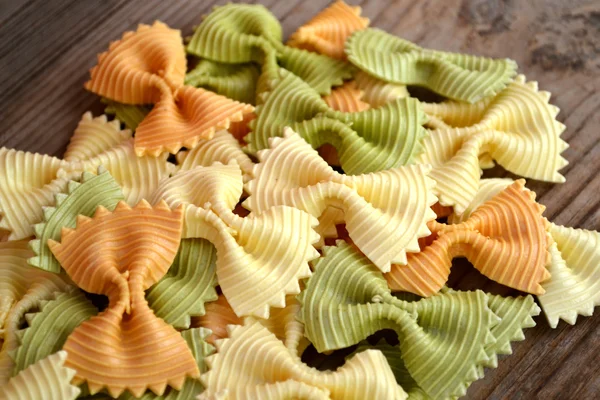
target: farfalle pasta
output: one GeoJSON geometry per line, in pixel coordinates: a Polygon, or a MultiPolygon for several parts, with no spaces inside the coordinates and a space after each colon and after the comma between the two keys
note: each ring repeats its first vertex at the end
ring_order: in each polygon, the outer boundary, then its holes
{"type": "Polygon", "coordinates": [[[13,375],[14,367],[14,362],[11,355],[19,346],[18,330],[25,315],[38,307],[42,301],[54,298],[54,293],[68,290],[72,284],[67,277],[40,270],[27,265],[27,260],[34,255],[28,247],[27,241],[9,241],[0,243],[0,332],[2,340],[2,347],[0,353],[0,387],[13,375]]]}
{"type": "Polygon", "coordinates": [[[244,218],[232,213],[242,194],[243,184],[241,171],[236,164],[226,165],[217,164],[210,167],[199,167],[186,171],[180,171],[162,184],[153,197],[154,202],[164,199],[171,206],[185,205],[183,238],[198,237],[209,240],[217,249],[216,271],[219,284],[236,314],[240,316],[251,315],[268,319],[270,307],[285,307],[285,294],[296,294],[300,292],[299,280],[310,276],[308,261],[319,255],[312,245],[319,237],[313,229],[317,222],[314,217],[298,209],[283,206],[273,207],[261,213],[253,213],[244,218]]]}
{"type": "Polygon", "coordinates": [[[261,76],[258,83],[257,92],[261,93],[269,89],[272,81],[278,79],[278,71],[280,66],[288,70],[303,79],[320,94],[328,94],[332,86],[341,84],[352,75],[352,69],[349,64],[325,56],[286,46],[282,42],[282,30],[278,20],[262,5],[228,4],[229,5],[215,7],[196,29],[187,47],[188,53],[209,60],[231,64],[254,62],[261,64],[261,76]]]}
{"type": "Polygon", "coordinates": [[[428,167],[422,165],[397,168],[363,175],[351,176],[337,173],[322,160],[311,146],[289,129],[283,137],[271,139],[272,148],[259,154],[260,163],[255,167],[252,180],[246,185],[249,196],[244,205],[253,212],[265,212],[276,205],[289,205],[303,210],[320,219],[319,231],[326,237],[336,235],[334,224],[344,222],[353,242],[384,272],[390,271],[390,263],[406,263],[406,252],[418,251],[418,238],[430,235],[426,223],[436,217],[430,207],[436,200],[431,191],[432,187],[431,180],[427,177],[428,167]]]}
{"type": "Polygon", "coordinates": [[[295,31],[290,37],[287,43],[288,46],[295,47],[317,52],[338,59],[345,59],[344,47],[346,40],[352,32],[364,29],[369,25],[369,19],[361,16],[361,8],[356,6],[350,6],[341,0],[337,0],[330,6],[323,10],[312,19],[295,31]]]}
{"type": "Polygon", "coordinates": [[[228,127],[231,121],[243,120],[243,115],[253,111],[252,105],[240,103],[206,90],[184,85],[186,62],[185,52],[180,31],[171,29],[163,23],[155,22],[152,26],[140,25],[136,32],[126,32],[120,40],[112,43],[108,51],[98,56],[98,63],[90,72],[91,77],[84,87],[89,90],[103,97],[125,104],[154,104],[153,108],[136,128],[135,143],[135,153],[140,156],[147,154],[157,156],[166,151],[175,153],[182,147],[194,148],[200,140],[211,138],[215,130],[228,127]]]}
{"type": "Polygon", "coordinates": [[[107,121],[106,117],[93,118],[86,112],[78,125],[75,136],[78,140],[72,141],[67,148],[66,154],[70,155],[70,161],[64,160],[54,157],[2,148],[0,152],[0,162],[3,166],[0,176],[0,210],[2,214],[0,229],[10,230],[9,240],[19,240],[35,234],[33,225],[43,222],[44,216],[44,207],[55,206],[55,197],[67,192],[67,187],[71,179],[79,177],[83,171],[96,172],[99,166],[105,167],[121,187],[125,200],[131,205],[148,196],[155,190],[159,181],[170,173],[175,167],[167,161],[167,154],[155,158],[147,156],[139,157],[134,153],[133,139],[122,140],[124,136],[114,123],[107,121]],[[81,159],[84,155],[89,158],[81,159]]]}
{"type": "MultiPolygon", "coordinates": [[[[558,171],[568,163],[561,155],[568,145],[560,138],[565,126],[555,119],[559,109],[549,104],[547,92],[539,92],[535,82],[526,82],[524,77],[520,75],[495,97],[490,101],[482,101],[479,112],[447,112],[453,108],[452,104],[424,105],[424,109],[435,115],[460,115],[462,116],[450,122],[460,127],[454,128],[450,127],[433,130],[422,141],[424,151],[417,157],[419,162],[433,165],[432,177],[437,181],[436,194],[443,205],[454,207],[455,211],[460,214],[465,208],[477,191],[481,172],[480,165],[480,156],[485,154],[509,171],[525,177],[552,182],[563,182],[564,178],[558,171]]],[[[457,105],[454,110],[462,108],[457,105]]]]}
{"type": "MultiPolygon", "coordinates": [[[[600,232],[566,227],[547,222],[546,227],[549,243],[549,256],[547,266],[550,278],[542,283],[542,287],[545,292],[537,296],[541,306],[551,327],[556,328],[560,318],[570,324],[575,324],[578,315],[591,316],[596,306],[600,305],[600,299],[598,291],[600,269],[598,269],[600,257],[599,247],[600,241],[600,232]]],[[[487,179],[481,181],[480,188],[476,196],[463,215],[451,215],[449,221],[453,223],[461,223],[480,207],[484,203],[513,182],[509,179],[487,179]]]]}
{"type": "Polygon", "coordinates": [[[177,154],[178,170],[187,170],[192,169],[198,166],[210,166],[216,162],[227,164],[234,161],[239,165],[244,175],[244,181],[248,181],[251,177],[254,163],[246,153],[244,153],[240,145],[229,132],[223,130],[216,133],[212,139],[201,143],[193,149],[188,151],[182,151],[177,154]]]}
{"type": "Polygon", "coordinates": [[[121,201],[112,213],[100,206],[92,218],[79,216],[76,229],[63,229],[61,243],[51,240],[47,243],[65,270],[78,286],[89,292],[107,295],[110,302],[106,310],[77,327],[69,336],[63,348],[69,354],[66,364],[77,371],[73,382],[80,383],[86,382],[92,394],[106,387],[111,395],[118,396],[126,389],[139,397],[147,388],[160,395],[168,385],[180,390],[186,377],[197,377],[199,373],[197,366],[186,344],[174,328],[155,316],[145,300],[144,291],[164,275],[174,258],[180,241],[183,218],[183,207],[172,211],[164,202],[152,208],[146,201],[141,201],[134,209],[121,201]],[[144,352],[137,351],[136,343],[144,342],[144,352]],[[116,376],[114,370],[124,371],[116,376]],[[156,242],[155,237],[161,237],[160,243],[156,242]]]}
{"type": "Polygon", "coordinates": [[[360,9],[338,0],[298,28],[285,43],[280,22],[263,5],[235,4],[214,7],[189,36],[158,21],[125,33],[98,57],[85,88],[98,95],[107,115],[83,114],[62,158],[2,148],[0,158],[0,399],[117,399],[121,400],[260,399],[455,399],[467,394],[471,384],[499,365],[499,355],[509,355],[542,310],[553,329],[561,319],[573,325],[580,316],[591,316],[600,301],[600,232],[566,227],[550,222],[523,180],[481,178],[482,171],[497,164],[511,173],[536,180],[563,182],[564,125],[557,120],[558,108],[549,103],[550,95],[518,73],[515,61],[427,49],[369,26],[360,9]],[[460,291],[447,287],[454,258],[464,257],[484,276],[525,295],[506,297],[478,290],[460,291]]]}
{"type": "Polygon", "coordinates": [[[429,226],[437,237],[419,253],[409,254],[406,265],[393,265],[386,278],[391,289],[407,291],[428,297],[440,290],[445,284],[449,276],[452,258],[463,255],[483,274],[491,279],[510,287],[532,294],[543,294],[542,282],[550,278],[546,265],[548,258],[548,238],[546,232],[546,222],[541,214],[545,208],[534,201],[534,194],[524,189],[524,181],[520,180],[511,185],[478,208],[469,218],[460,224],[448,225],[432,222],[429,226]]]}
{"type": "Polygon", "coordinates": [[[383,170],[408,164],[414,161],[417,155],[423,151],[422,142],[427,132],[422,126],[426,119],[425,115],[420,109],[419,102],[414,99],[398,99],[379,108],[371,108],[361,112],[345,113],[333,110],[314,90],[299,78],[281,69],[278,80],[266,97],[264,104],[258,106],[256,112],[257,118],[249,124],[253,131],[244,138],[248,144],[247,149],[252,153],[269,147],[269,138],[282,136],[285,127],[290,127],[315,148],[327,143],[333,145],[337,150],[342,168],[348,174],[358,174],[383,170]],[[296,107],[288,107],[293,103],[296,107]]]}
{"type": "Polygon", "coordinates": [[[28,367],[13,378],[5,385],[0,387],[0,398],[8,400],[59,400],[75,400],[82,391],[71,383],[72,377],[76,374],[74,370],[65,366],[65,360],[68,354],[64,351],[59,351],[28,367]]]}
{"type": "MultiPolygon", "coordinates": [[[[376,351],[367,351],[356,356],[335,372],[320,372],[305,365],[296,357],[270,332],[255,320],[242,326],[229,326],[229,338],[216,342],[217,353],[208,359],[209,369],[201,378],[207,389],[198,399],[210,399],[223,394],[229,399],[245,399],[252,394],[268,393],[269,387],[278,383],[294,381],[320,389],[330,396],[320,398],[343,399],[362,399],[369,397],[391,399],[406,399],[406,394],[397,383],[383,355],[376,351]],[[253,357],[239,357],[239,354],[253,354],[253,357]]],[[[288,392],[292,396],[296,397],[296,392],[288,392]]],[[[267,398],[268,394],[262,394],[267,398]]]]}
{"type": "Polygon", "coordinates": [[[494,95],[504,88],[516,74],[517,66],[515,62],[509,59],[493,59],[462,54],[426,49],[380,30],[371,28],[353,33],[346,43],[346,53],[350,62],[362,70],[380,79],[394,83],[424,86],[446,97],[471,103],[486,97],[494,95]]]}
{"type": "MultiPolygon", "coordinates": [[[[268,319],[255,319],[277,336],[293,354],[300,356],[309,343],[304,336],[304,328],[302,323],[297,320],[300,309],[300,305],[294,295],[288,295],[286,298],[286,304],[284,308],[272,309],[268,319]]],[[[221,294],[216,301],[206,304],[206,312],[203,316],[193,319],[193,326],[199,326],[212,330],[212,335],[206,340],[210,343],[214,343],[217,340],[226,338],[228,334],[227,329],[228,325],[243,325],[245,321],[252,321],[251,317],[244,319],[238,317],[228,303],[226,297],[221,294]]]]}
{"type": "Polygon", "coordinates": [[[252,104],[256,104],[256,86],[260,72],[259,68],[254,63],[240,64],[228,64],[211,61],[206,59],[202,59],[185,75],[185,84],[197,87],[202,87],[242,103],[252,104]]]}
{"type": "Polygon", "coordinates": [[[391,328],[398,332],[403,363],[412,379],[432,398],[450,398],[464,395],[469,384],[475,380],[485,366],[495,366],[497,353],[510,353],[510,341],[523,339],[516,333],[533,324],[531,317],[540,313],[530,296],[527,300],[507,298],[503,301],[509,303],[525,303],[513,314],[508,314],[502,309],[502,300],[498,305],[483,292],[460,292],[448,291],[430,298],[412,302],[405,301],[392,296],[380,271],[364,256],[347,244],[339,241],[337,246],[324,248],[324,256],[314,264],[315,271],[300,297],[302,305],[301,318],[305,324],[306,334],[319,352],[347,347],[382,329],[391,328]],[[352,329],[338,329],[347,326],[352,329]]]}
{"type": "Polygon", "coordinates": [[[217,284],[216,271],[216,248],[205,239],[182,239],[178,252],[171,266],[162,279],[155,284],[147,291],[146,298],[150,306],[158,317],[178,329],[189,329],[193,316],[200,316],[205,314],[205,303],[216,300],[218,295],[216,289],[217,284]]]}

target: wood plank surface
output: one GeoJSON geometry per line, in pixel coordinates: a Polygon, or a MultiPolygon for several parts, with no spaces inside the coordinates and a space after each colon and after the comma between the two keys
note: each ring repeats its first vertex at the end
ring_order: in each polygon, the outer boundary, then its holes
{"type": "MultiPolygon", "coordinates": [[[[363,14],[371,19],[373,25],[427,47],[498,57],[511,57],[519,63],[520,69],[529,79],[538,81],[542,89],[552,92],[551,102],[561,108],[558,119],[568,125],[563,137],[571,146],[564,154],[570,164],[562,170],[568,181],[559,185],[530,181],[527,186],[538,193],[538,200],[546,206],[545,217],[558,224],[596,230],[600,229],[600,39],[600,2],[577,0],[367,0],[349,2],[363,6],[363,14]]],[[[96,63],[96,54],[105,50],[109,41],[118,39],[124,31],[134,29],[139,22],[149,23],[159,19],[189,35],[193,27],[212,6],[226,1],[105,0],[101,1],[61,0],[1,0],[0,5],[0,145],[60,156],[82,114],[89,109],[98,115],[103,108],[96,96],[82,89],[90,68],[96,63]]],[[[537,327],[526,330],[526,340],[513,344],[514,355],[500,357],[498,369],[487,369],[485,378],[473,384],[466,397],[472,399],[600,399],[600,310],[588,318],[580,317],[574,327],[561,322],[556,329],[549,329],[543,314],[536,318],[537,327]]],[[[261,0],[280,19],[286,36],[328,4],[329,0],[291,1],[261,0]]],[[[459,265],[451,274],[452,286],[463,289],[481,288],[503,294],[516,293],[491,282],[471,269],[459,265]]],[[[507,175],[499,167],[485,176],[507,175]]]]}

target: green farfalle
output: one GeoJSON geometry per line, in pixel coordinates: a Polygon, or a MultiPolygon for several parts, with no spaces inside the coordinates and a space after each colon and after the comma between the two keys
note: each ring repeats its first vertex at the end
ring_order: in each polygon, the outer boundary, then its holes
{"type": "Polygon", "coordinates": [[[34,225],[36,238],[28,243],[36,255],[28,260],[29,264],[41,269],[57,273],[61,272],[61,267],[58,261],[54,256],[47,245],[48,239],[60,240],[62,227],[75,228],[77,216],[82,215],[90,217],[94,214],[97,206],[101,205],[110,210],[114,209],[119,201],[124,200],[121,188],[107,170],[100,166],[97,176],[87,171],[82,174],[80,182],[70,180],[67,193],[60,193],[55,196],[55,206],[44,208],[44,222],[34,225]]]}
{"type": "Polygon", "coordinates": [[[187,47],[188,53],[210,60],[231,64],[255,62],[261,65],[261,80],[258,84],[258,94],[269,87],[269,83],[277,79],[278,66],[284,67],[304,80],[320,94],[329,94],[332,86],[339,85],[352,76],[353,67],[347,63],[301,49],[287,47],[282,42],[282,31],[280,23],[270,11],[262,5],[230,4],[217,7],[198,26],[187,47]]]}
{"type": "Polygon", "coordinates": [[[110,115],[114,115],[116,119],[124,123],[127,128],[134,131],[141,122],[151,110],[152,106],[134,105],[125,104],[103,98],[101,102],[106,103],[105,114],[110,115]]]}
{"type": "Polygon", "coordinates": [[[347,347],[360,342],[372,334],[386,328],[394,329],[398,333],[403,361],[412,378],[432,398],[450,398],[464,395],[469,384],[478,377],[479,368],[487,362],[486,346],[495,341],[491,329],[499,320],[488,307],[486,294],[480,291],[472,292],[450,292],[413,302],[402,301],[391,295],[383,275],[370,261],[351,246],[343,242],[338,242],[338,247],[324,248],[324,255],[316,264],[313,276],[307,281],[306,288],[299,298],[302,304],[301,319],[305,325],[305,334],[319,352],[347,347]]]}
{"type": "Polygon", "coordinates": [[[218,296],[215,288],[217,284],[216,271],[216,249],[209,241],[202,239],[182,239],[178,253],[173,263],[164,277],[147,291],[146,298],[157,316],[163,319],[168,323],[179,329],[187,329],[191,325],[190,317],[205,315],[204,303],[217,300],[218,296]]]}
{"type": "Polygon", "coordinates": [[[342,168],[348,174],[360,174],[384,170],[411,163],[423,150],[422,139],[428,134],[422,125],[427,119],[417,100],[410,98],[392,100],[381,107],[353,113],[344,113],[331,109],[315,90],[296,76],[284,70],[280,70],[280,78],[273,86],[272,91],[266,93],[264,104],[259,105],[255,110],[257,118],[250,123],[252,132],[245,137],[250,152],[255,152],[269,147],[269,138],[283,135],[284,127],[289,126],[316,149],[327,142],[336,147],[342,168]]]}
{"type": "Polygon", "coordinates": [[[350,62],[369,74],[385,81],[402,84],[423,86],[448,98],[472,103],[486,97],[494,95],[504,88],[516,74],[517,64],[511,59],[497,59],[426,49],[378,29],[366,29],[355,33],[346,41],[346,53],[350,62]]]}
{"type": "Polygon", "coordinates": [[[185,84],[204,88],[238,101],[250,104],[255,104],[256,88],[257,83],[260,73],[259,67],[253,63],[239,64],[226,64],[204,59],[199,61],[193,69],[186,74],[185,80],[185,84]]]}
{"type": "Polygon", "coordinates": [[[346,357],[346,360],[365,350],[374,349],[381,351],[386,358],[398,383],[408,395],[408,400],[433,400],[425,392],[415,381],[411,376],[405,366],[399,346],[395,346],[388,344],[385,340],[381,340],[377,343],[372,345],[365,341],[360,343],[357,349],[346,357]]]}
{"type": "Polygon", "coordinates": [[[14,362],[13,376],[29,366],[60,350],[63,346],[67,338],[76,327],[99,312],[96,308],[79,290],[58,293],[54,300],[41,302],[39,312],[25,315],[29,327],[18,332],[20,345],[12,355],[14,362]]]}
{"type": "MultiPolygon", "coordinates": [[[[499,323],[493,327],[491,331],[496,340],[492,343],[488,344],[485,349],[488,356],[488,361],[485,366],[492,368],[496,368],[498,364],[497,354],[512,354],[510,342],[515,341],[521,341],[525,339],[523,329],[533,327],[536,325],[532,317],[539,315],[541,310],[536,304],[532,296],[506,297],[488,294],[488,306],[500,319],[499,323]]],[[[479,378],[483,377],[483,368],[479,369],[479,378]]]]}

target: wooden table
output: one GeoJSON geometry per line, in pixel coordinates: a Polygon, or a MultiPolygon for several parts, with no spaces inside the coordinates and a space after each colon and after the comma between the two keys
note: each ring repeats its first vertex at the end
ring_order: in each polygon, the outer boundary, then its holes
{"type": "MultiPolygon", "coordinates": [[[[600,5],[598,1],[562,0],[447,0],[367,0],[362,3],[363,14],[371,19],[373,25],[423,45],[439,49],[515,59],[529,79],[538,81],[541,88],[553,92],[551,102],[561,108],[559,119],[568,126],[563,137],[571,146],[564,154],[570,164],[562,170],[568,182],[558,185],[530,181],[527,185],[537,192],[539,201],[547,206],[545,216],[559,224],[596,230],[600,229],[600,33],[600,5]]],[[[88,69],[96,63],[96,54],[105,50],[109,41],[119,38],[124,31],[134,29],[139,22],[149,23],[159,19],[189,35],[202,14],[224,1],[135,1],[115,0],[93,1],[70,0],[0,1],[0,52],[2,73],[0,83],[0,144],[24,150],[61,155],[81,115],[88,109],[101,114],[102,108],[97,97],[82,88],[88,77],[88,69]]],[[[468,398],[478,399],[523,398],[591,399],[600,397],[600,309],[592,318],[579,318],[575,327],[561,322],[556,329],[549,329],[543,314],[536,318],[537,327],[526,330],[526,341],[513,344],[514,355],[501,357],[498,369],[486,370],[485,378],[473,384],[468,393],[468,398]]],[[[263,0],[264,4],[280,19],[286,36],[328,4],[330,0],[290,1],[263,0]]],[[[459,267],[453,270],[451,280],[455,287],[466,289],[478,287],[506,294],[512,292],[491,283],[477,273],[459,267]]],[[[495,168],[491,175],[506,175],[495,168]]]]}

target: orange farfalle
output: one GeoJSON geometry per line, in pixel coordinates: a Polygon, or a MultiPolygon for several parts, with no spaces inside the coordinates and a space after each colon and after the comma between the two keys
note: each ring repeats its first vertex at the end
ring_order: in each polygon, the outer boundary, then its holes
{"type": "Polygon", "coordinates": [[[170,28],[162,23],[156,22],[151,26],[141,24],[136,32],[126,32],[121,40],[111,43],[108,51],[98,56],[98,65],[91,69],[91,78],[85,85],[86,89],[106,98],[126,104],[156,104],[152,110],[137,127],[135,138],[135,150],[138,156],[149,154],[156,156],[166,151],[176,153],[181,147],[194,148],[200,139],[210,139],[216,130],[228,128],[231,122],[243,120],[244,115],[253,111],[253,106],[235,101],[206,90],[184,85],[186,66],[186,57],[181,32],[170,28]]]}
{"type": "Polygon", "coordinates": [[[524,188],[524,180],[519,180],[485,203],[475,211],[467,221],[454,225],[446,225],[433,221],[428,224],[434,235],[422,243],[424,247],[421,252],[408,254],[407,265],[392,265],[391,272],[384,274],[392,291],[407,291],[423,296],[430,296],[438,292],[445,284],[449,276],[452,259],[461,256],[466,257],[480,272],[496,282],[522,291],[539,295],[545,293],[540,283],[551,276],[546,268],[549,244],[546,229],[546,222],[542,215],[544,207],[534,201],[535,194],[524,188]]]}
{"type": "MultiPolygon", "coordinates": [[[[324,96],[323,99],[332,109],[343,112],[358,112],[366,110],[370,107],[369,104],[362,101],[363,91],[357,88],[355,81],[350,81],[339,87],[333,89],[330,95],[324,96]]],[[[339,166],[340,164],[336,148],[330,144],[324,144],[319,149],[319,155],[330,165],[339,166]]]]}
{"type": "Polygon", "coordinates": [[[366,110],[370,107],[369,104],[362,101],[363,91],[357,88],[355,81],[349,81],[343,85],[332,90],[331,94],[323,97],[323,99],[332,109],[343,112],[358,112],[366,110]]]}
{"type": "Polygon", "coordinates": [[[355,31],[365,29],[369,24],[369,19],[361,16],[361,7],[351,7],[343,1],[339,0],[329,7],[323,10],[307,23],[299,28],[295,33],[291,35],[287,45],[320,53],[338,59],[345,59],[346,57],[344,50],[345,41],[355,31]]]}
{"type": "Polygon", "coordinates": [[[80,287],[89,292],[108,296],[109,304],[105,311],[83,323],[70,334],[64,346],[69,355],[65,365],[77,371],[73,383],[78,385],[86,381],[92,394],[106,388],[113,397],[117,397],[126,389],[139,398],[148,388],[158,395],[162,395],[167,385],[180,390],[187,377],[199,377],[199,369],[190,350],[183,338],[173,327],[154,315],[146,300],[144,291],[162,278],[174,260],[180,242],[183,220],[183,206],[171,211],[164,201],[153,208],[144,199],[133,209],[121,201],[113,212],[99,206],[93,218],[78,217],[76,229],[63,228],[61,243],[49,240],[48,245],[72,280],[80,287]]]}

